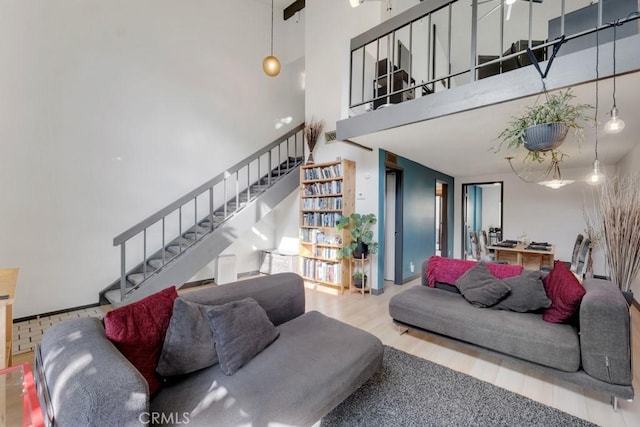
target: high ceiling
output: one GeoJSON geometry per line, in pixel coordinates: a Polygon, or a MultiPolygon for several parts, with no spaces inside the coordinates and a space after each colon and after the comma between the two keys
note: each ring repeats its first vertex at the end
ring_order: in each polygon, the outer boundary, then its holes
{"type": "MultiPolygon", "coordinates": [[[[505,150],[494,153],[501,141],[496,138],[505,127],[510,117],[524,111],[525,107],[535,103],[537,96],[477,109],[370,134],[351,139],[372,148],[383,148],[442,172],[457,177],[501,173],[511,171],[505,158],[510,153],[505,150]]],[[[599,85],[599,105],[598,120],[601,124],[598,135],[598,158],[605,165],[617,164],[637,144],[640,133],[640,122],[635,119],[640,108],[640,72],[617,77],[617,105],[626,125],[624,132],[614,135],[604,134],[601,126],[608,120],[612,102],[612,79],[600,80],[599,85]]],[[[594,159],[595,129],[592,125],[586,125],[582,143],[570,132],[560,150],[568,155],[562,162],[561,168],[589,168],[594,159]]],[[[595,105],[595,83],[574,86],[575,102],[595,105]]],[[[520,159],[527,152],[522,148],[518,153],[520,159]]]]}

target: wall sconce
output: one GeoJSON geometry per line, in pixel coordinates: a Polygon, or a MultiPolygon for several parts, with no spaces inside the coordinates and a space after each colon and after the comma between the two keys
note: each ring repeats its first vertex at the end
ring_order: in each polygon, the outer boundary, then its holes
{"type": "Polygon", "coordinates": [[[613,24],[613,106],[611,110],[611,119],[605,124],[604,129],[605,133],[611,134],[615,134],[620,132],[625,128],[625,123],[618,115],[618,110],[616,104],[616,34],[616,30],[617,26],[622,24],[617,19],[613,24]]]}

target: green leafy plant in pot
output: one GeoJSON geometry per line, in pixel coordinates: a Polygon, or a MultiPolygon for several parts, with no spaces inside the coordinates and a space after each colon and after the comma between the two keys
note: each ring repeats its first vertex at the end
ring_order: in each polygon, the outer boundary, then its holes
{"type": "Polygon", "coordinates": [[[336,229],[340,231],[346,228],[350,233],[352,241],[341,248],[337,252],[337,258],[352,256],[355,258],[366,258],[370,253],[373,254],[377,253],[378,243],[373,240],[373,230],[370,228],[378,222],[374,214],[363,214],[353,213],[348,216],[343,216],[336,225],[336,229]]]}
{"type": "Polygon", "coordinates": [[[564,154],[558,152],[557,148],[562,144],[569,130],[573,130],[578,138],[582,138],[583,123],[591,119],[585,112],[594,107],[588,104],[575,104],[571,102],[575,97],[570,88],[550,95],[545,92],[546,102],[541,104],[528,107],[525,113],[519,116],[513,116],[504,130],[498,136],[502,141],[500,148],[504,145],[509,149],[516,149],[523,147],[530,151],[524,159],[541,163],[547,158],[547,153],[551,152],[552,156],[563,158],[564,154]]]}
{"type": "Polygon", "coordinates": [[[353,280],[353,283],[356,288],[362,288],[363,286],[366,287],[368,278],[367,275],[359,271],[355,271],[352,276],[353,280]]]}

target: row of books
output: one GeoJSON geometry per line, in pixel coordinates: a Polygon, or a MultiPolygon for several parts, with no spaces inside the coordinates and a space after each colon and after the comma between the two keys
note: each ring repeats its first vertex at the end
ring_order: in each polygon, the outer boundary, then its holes
{"type": "Polygon", "coordinates": [[[315,252],[315,256],[327,259],[337,259],[337,253],[338,249],[332,248],[322,247],[320,248],[316,248],[315,252]]]}
{"type": "Polygon", "coordinates": [[[304,242],[310,243],[341,244],[342,242],[342,237],[339,235],[326,235],[323,231],[316,229],[303,228],[299,230],[301,230],[300,239],[304,242]]]}
{"type": "Polygon", "coordinates": [[[337,284],[341,284],[342,266],[340,263],[333,263],[305,258],[301,258],[301,274],[306,277],[316,280],[337,284]]]}
{"type": "Polygon", "coordinates": [[[341,214],[336,212],[325,213],[317,212],[312,213],[302,213],[302,226],[323,227],[333,227],[337,224],[341,217],[341,214]]]}
{"type": "Polygon", "coordinates": [[[307,169],[304,169],[304,179],[307,180],[325,179],[332,178],[338,178],[342,176],[342,166],[339,162],[338,164],[331,166],[321,168],[319,167],[307,169]]]}
{"type": "Polygon", "coordinates": [[[328,197],[326,198],[311,198],[303,199],[303,209],[308,210],[316,209],[317,210],[331,210],[342,209],[343,203],[342,197],[328,197]]]}
{"type": "Polygon", "coordinates": [[[338,194],[342,193],[342,181],[331,181],[327,182],[306,184],[304,186],[304,195],[307,196],[317,195],[334,194],[338,194]]]}

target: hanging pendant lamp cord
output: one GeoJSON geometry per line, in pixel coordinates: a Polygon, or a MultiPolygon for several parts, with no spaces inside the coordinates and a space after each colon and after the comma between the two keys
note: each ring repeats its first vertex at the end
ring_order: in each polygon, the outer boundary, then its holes
{"type": "Polygon", "coordinates": [[[614,22],[613,29],[613,107],[616,107],[616,42],[617,26],[623,24],[621,24],[619,19],[614,22]]]}
{"type": "Polygon", "coordinates": [[[272,0],[271,9],[271,56],[273,56],[273,44],[274,24],[274,0],[272,0]]]}
{"type": "MultiPolygon", "coordinates": [[[[594,115],[595,127],[595,160],[598,160],[598,117],[599,95],[599,30],[600,29],[596,28],[596,86],[595,84],[596,90],[595,111],[594,115]]],[[[614,95],[615,93],[615,77],[614,79],[614,95]]],[[[614,106],[615,104],[615,94],[614,96],[614,106]]],[[[614,43],[614,52],[615,50],[615,42],[614,43]]],[[[615,35],[613,39],[615,40],[615,35]]],[[[614,73],[615,76],[615,70],[614,73]]]]}

